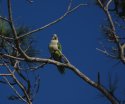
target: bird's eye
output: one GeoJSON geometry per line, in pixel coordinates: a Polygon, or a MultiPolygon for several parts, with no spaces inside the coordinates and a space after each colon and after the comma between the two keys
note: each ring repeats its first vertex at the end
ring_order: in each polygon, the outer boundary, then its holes
{"type": "Polygon", "coordinates": [[[56,40],[57,38],[58,37],[53,37],[53,40],[56,40]]]}

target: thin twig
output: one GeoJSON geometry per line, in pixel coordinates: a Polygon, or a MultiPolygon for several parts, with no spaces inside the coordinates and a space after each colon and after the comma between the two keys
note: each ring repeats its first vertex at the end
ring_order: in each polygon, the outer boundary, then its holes
{"type": "Polygon", "coordinates": [[[12,76],[12,74],[0,74],[0,76],[12,76]]]}
{"type": "Polygon", "coordinates": [[[15,87],[12,86],[9,81],[6,77],[3,77],[4,79],[12,89],[20,99],[26,103],[28,103],[19,93],[15,88],[15,87]]]}
{"type": "Polygon", "coordinates": [[[5,21],[9,23],[10,21],[8,19],[1,16],[0,15],[0,19],[5,21]]]}
{"type": "Polygon", "coordinates": [[[12,75],[12,77],[20,88],[24,94],[27,100],[28,104],[32,104],[31,99],[30,99],[28,94],[27,93],[26,89],[25,88],[22,84],[16,77],[10,69],[8,65],[5,64],[5,65],[7,69],[12,75]]]}
{"type": "Polygon", "coordinates": [[[0,56],[10,58],[23,61],[26,59],[23,58],[19,58],[11,55],[5,54],[0,53],[0,56]]]}
{"type": "MultiPolygon", "coordinates": [[[[116,35],[116,31],[114,23],[111,15],[108,9],[110,4],[111,4],[112,0],[109,0],[106,6],[106,8],[103,8],[103,10],[107,16],[108,20],[110,24],[111,28],[113,35],[112,33],[114,40],[115,38],[115,42],[118,48],[119,55],[122,62],[125,63],[125,61],[124,54],[122,53],[124,53],[123,50],[122,44],[120,42],[120,38],[116,35]]],[[[97,0],[99,3],[101,6],[100,1],[100,0],[97,0]]]]}
{"type": "Polygon", "coordinates": [[[106,5],[107,10],[108,9],[110,4],[112,1],[113,0],[109,0],[106,5]]]}
{"type": "Polygon", "coordinates": [[[13,38],[7,37],[1,34],[0,33],[0,37],[5,40],[15,40],[13,38]]]}
{"type": "Polygon", "coordinates": [[[13,21],[12,11],[11,0],[7,0],[8,2],[8,9],[9,19],[10,23],[9,21],[12,31],[13,31],[14,38],[17,39],[17,34],[13,21]]]}
{"type": "Polygon", "coordinates": [[[104,50],[97,48],[96,49],[104,54],[106,54],[106,55],[116,59],[119,57],[114,55],[113,55],[108,52],[106,51],[108,50],[104,50]]]}
{"type": "Polygon", "coordinates": [[[100,0],[97,0],[97,1],[101,7],[102,8],[104,8],[104,6],[100,0]]]}
{"type": "Polygon", "coordinates": [[[72,12],[79,8],[79,7],[87,5],[88,4],[79,4],[79,5],[69,10],[69,8],[72,8],[70,6],[71,6],[71,2],[70,1],[70,5],[69,5],[67,11],[63,14],[65,15],[63,15],[57,19],[41,27],[31,31],[23,35],[19,36],[18,35],[18,39],[25,37],[25,36],[30,35],[36,32],[40,31],[49,27],[59,22],[65,17],[72,12]]]}

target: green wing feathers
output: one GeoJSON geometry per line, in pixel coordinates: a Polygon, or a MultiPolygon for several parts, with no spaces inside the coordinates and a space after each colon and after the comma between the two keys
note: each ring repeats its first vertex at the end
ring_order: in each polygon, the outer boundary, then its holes
{"type": "MultiPolygon", "coordinates": [[[[62,53],[61,55],[59,51],[56,51],[53,55],[53,59],[57,61],[62,62],[62,53]]],[[[57,66],[58,69],[61,74],[64,74],[65,70],[66,69],[62,66],[57,66]]]]}
{"type": "Polygon", "coordinates": [[[62,47],[60,43],[58,41],[58,48],[62,53],[62,47]]]}

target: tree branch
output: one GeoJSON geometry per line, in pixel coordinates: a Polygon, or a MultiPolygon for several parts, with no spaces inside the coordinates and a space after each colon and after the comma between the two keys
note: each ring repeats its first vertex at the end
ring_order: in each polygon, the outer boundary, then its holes
{"type": "Polygon", "coordinates": [[[3,77],[4,79],[12,89],[20,99],[26,103],[28,103],[19,93],[15,88],[15,86],[14,88],[6,77],[3,77]]]}
{"type": "Polygon", "coordinates": [[[0,76],[12,76],[12,74],[0,74],[0,76]]]}
{"type": "Polygon", "coordinates": [[[13,21],[12,11],[11,4],[11,0],[7,0],[8,2],[8,9],[9,19],[10,23],[9,21],[12,31],[13,31],[14,38],[17,39],[17,35],[15,27],[13,21]]]}
{"type": "Polygon", "coordinates": [[[36,62],[41,63],[39,62],[44,63],[53,64],[57,66],[62,66],[66,68],[68,68],[75,72],[76,74],[77,75],[81,78],[86,82],[97,89],[105,95],[112,103],[113,104],[117,104],[117,102],[115,98],[107,91],[109,90],[107,90],[101,85],[93,81],[83,73],[74,66],[72,64],[68,63],[67,64],[59,62],[54,60],[41,58],[31,57],[27,56],[29,57],[26,57],[26,60],[32,62],[36,62]]]}
{"type": "Polygon", "coordinates": [[[1,16],[0,15],[0,19],[5,21],[9,23],[10,21],[8,19],[1,16]]]}
{"type": "MultiPolygon", "coordinates": [[[[116,34],[115,26],[110,13],[108,9],[110,4],[112,1],[113,0],[109,0],[106,6],[107,7],[102,8],[106,15],[110,24],[111,28],[113,34],[112,35],[115,40],[114,42],[115,42],[118,48],[118,51],[119,57],[124,64],[125,64],[125,60],[124,49],[124,45],[121,44],[119,39],[120,39],[116,34]]],[[[102,5],[100,0],[97,0],[100,5],[101,7],[102,5]]]]}
{"type": "Polygon", "coordinates": [[[72,12],[76,10],[80,7],[82,6],[86,6],[88,4],[80,4],[75,7],[71,9],[71,4],[72,0],[70,2],[67,10],[62,16],[55,20],[41,27],[31,31],[23,35],[19,36],[18,35],[18,39],[22,38],[28,35],[30,35],[36,32],[40,31],[49,27],[59,22],[65,17],[72,12]]]}
{"type": "Polygon", "coordinates": [[[27,100],[27,102],[28,104],[32,104],[31,100],[28,94],[27,93],[26,89],[25,88],[22,84],[16,77],[12,71],[10,70],[9,65],[8,67],[5,63],[5,65],[7,69],[10,73],[11,75],[12,73],[12,77],[20,88],[24,94],[27,100]]]}

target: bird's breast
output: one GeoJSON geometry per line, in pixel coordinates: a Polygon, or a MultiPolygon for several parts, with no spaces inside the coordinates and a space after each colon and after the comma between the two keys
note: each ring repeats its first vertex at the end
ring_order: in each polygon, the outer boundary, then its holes
{"type": "Polygon", "coordinates": [[[56,50],[58,50],[58,46],[55,44],[51,44],[49,45],[50,49],[51,49],[55,51],[56,50]]]}

